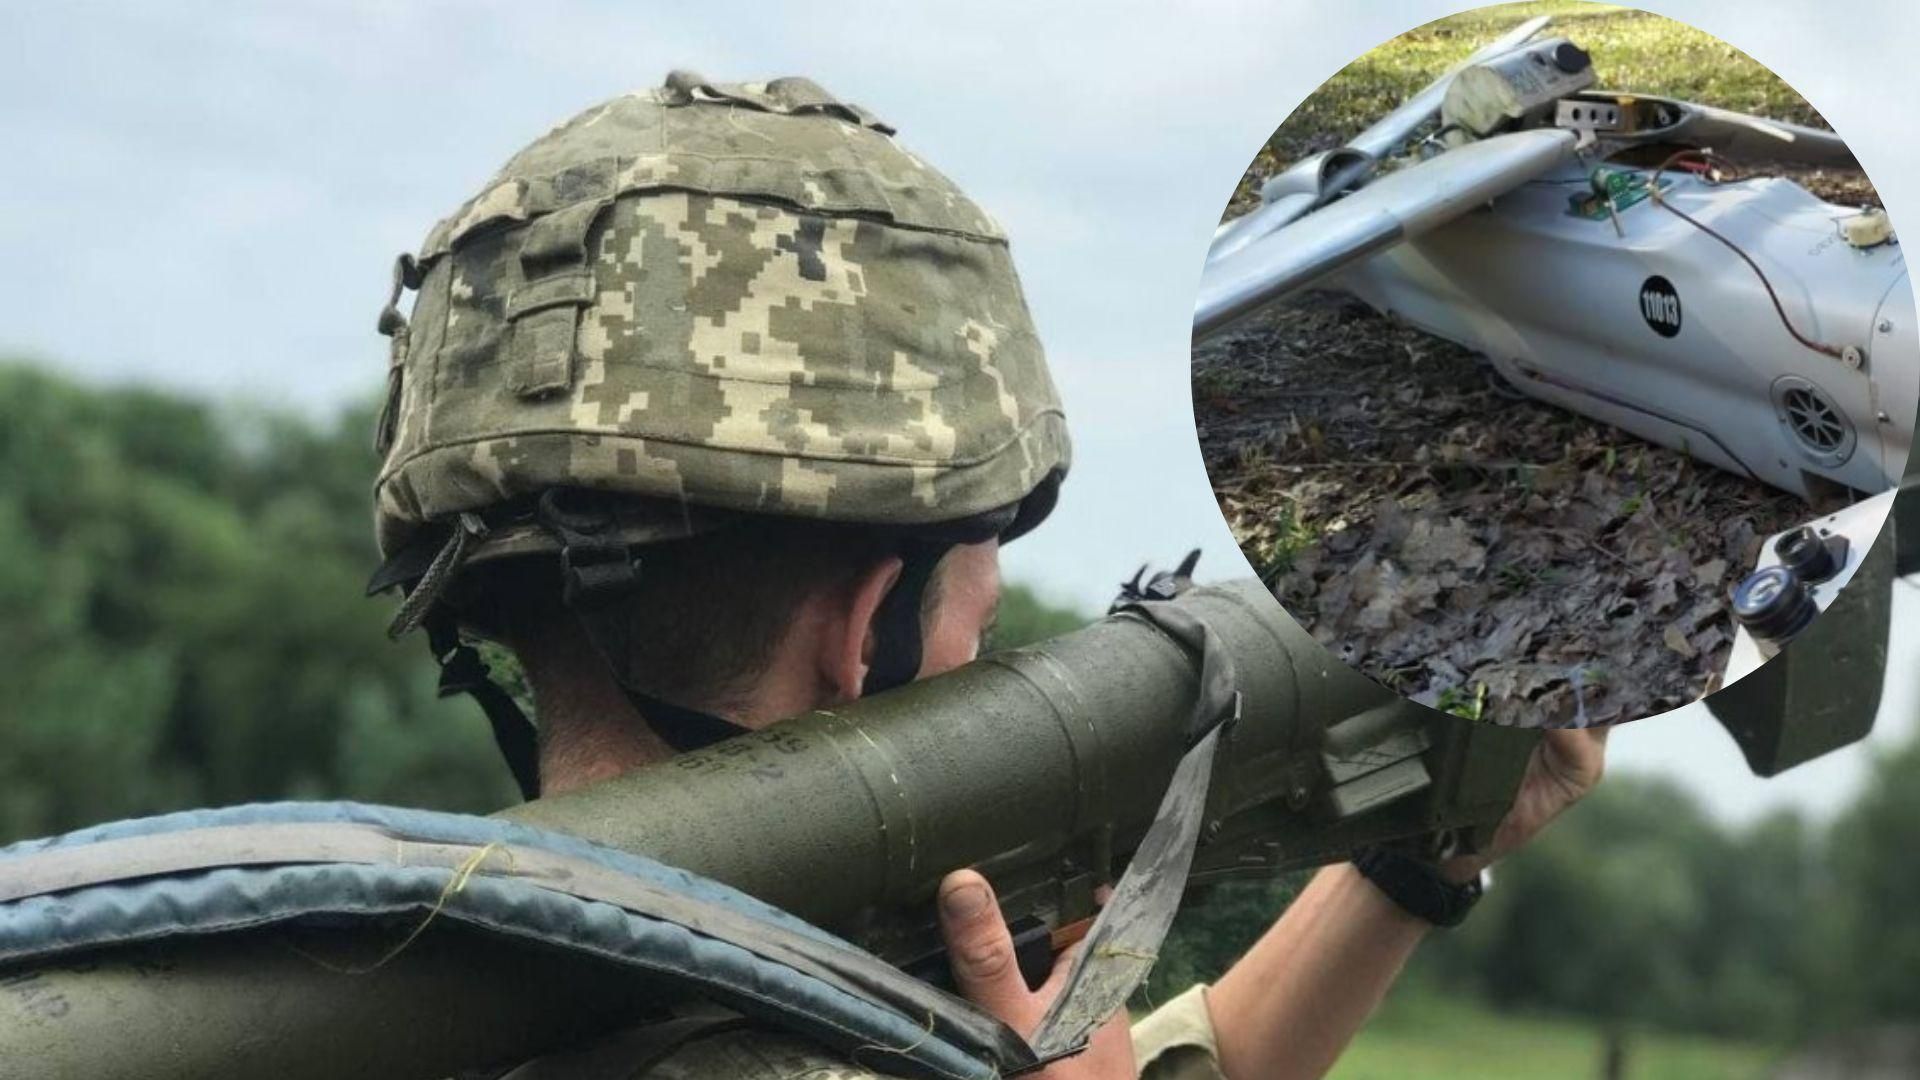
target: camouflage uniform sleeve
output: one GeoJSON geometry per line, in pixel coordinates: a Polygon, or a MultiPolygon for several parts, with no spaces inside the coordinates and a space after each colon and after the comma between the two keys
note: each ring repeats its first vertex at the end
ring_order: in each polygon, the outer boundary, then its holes
{"type": "Polygon", "coordinates": [[[1197,984],[1132,1025],[1132,1038],[1137,1066],[1142,1080],[1225,1080],[1219,1064],[1215,1034],[1206,1002],[1204,984],[1197,984]]]}

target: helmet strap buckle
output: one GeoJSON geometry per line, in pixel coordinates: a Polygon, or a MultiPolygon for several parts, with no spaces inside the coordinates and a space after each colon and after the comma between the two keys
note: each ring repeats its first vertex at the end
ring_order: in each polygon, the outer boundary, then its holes
{"type": "Polygon", "coordinates": [[[600,507],[573,508],[562,505],[563,488],[544,491],[537,503],[536,520],[558,540],[564,603],[577,612],[596,607],[631,591],[640,581],[641,560],[637,546],[620,538],[616,514],[600,507]]]}
{"type": "Polygon", "coordinates": [[[571,608],[602,603],[629,591],[639,583],[641,560],[627,543],[594,538],[587,544],[566,543],[560,553],[564,602],[571,608]]]}

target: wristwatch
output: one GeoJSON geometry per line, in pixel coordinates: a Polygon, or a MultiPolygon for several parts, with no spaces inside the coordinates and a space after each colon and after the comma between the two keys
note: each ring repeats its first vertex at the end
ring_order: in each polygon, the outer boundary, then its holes
{"type": "Polygon", "coordinates": [[[1390,848],[1368,847],[1357,850],[1352,861],[1357,870],[1403,910],[1440,928],[1458,926],[1485,892],[1486,874],[1482,873],[1466,883],[1454,883],[1443,877],[1438,866],[1390,848]]]}

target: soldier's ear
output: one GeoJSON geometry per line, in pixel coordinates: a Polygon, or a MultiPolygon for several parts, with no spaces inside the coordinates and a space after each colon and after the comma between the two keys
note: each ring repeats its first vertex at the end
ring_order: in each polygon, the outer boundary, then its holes
{"type": "Polygon", "coordinates": [[[900,557],[888,555],[854,577],[836,596],[834,617],[822,620],[822,637],[818,653],[822,666],[822,673],[834,702],[858,700],[875,651],[874,620],[883,600],[899,581],[903,566],[900,557]]]}

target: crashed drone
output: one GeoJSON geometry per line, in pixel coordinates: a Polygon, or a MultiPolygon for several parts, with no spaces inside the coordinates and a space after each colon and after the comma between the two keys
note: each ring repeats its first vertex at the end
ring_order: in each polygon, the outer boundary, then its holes
{"type": "Polygon", "coordinates": [[[1741,631],[1728,681],[1748,671],[1807,625],[1858,569],[1887,515],[1906,464],[1920,392],[1920,339],[1903,254],[1884,211],[1828,204],[1789,179],[1762,173],[1767,164],[1859,171],[1854,155],[1833,133],[1656,96],[1597,89],[1590,55],[1566,38],[1538,39],[1545,17],[1517,26],[1341,147],[1299,161],[1263,184],[1260,207],[1217,230],[1205,264],[1192,327],[1197,343],[1308,287],[1337,289],[1482,355],[1501,380],[1524,393],[1813,501],[1857,501],[1849,514],[1821,519],[1770,541],[1754,573],[1736,589],[1732,604],[1741,631]]]}

